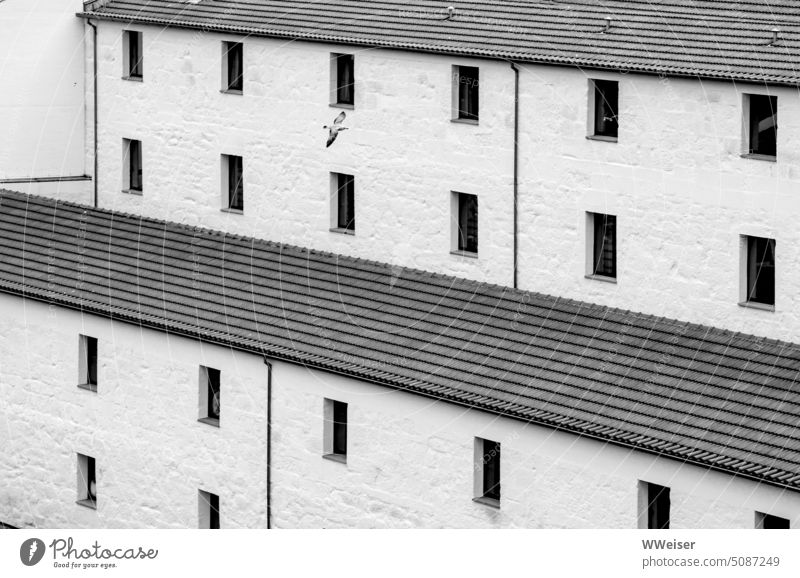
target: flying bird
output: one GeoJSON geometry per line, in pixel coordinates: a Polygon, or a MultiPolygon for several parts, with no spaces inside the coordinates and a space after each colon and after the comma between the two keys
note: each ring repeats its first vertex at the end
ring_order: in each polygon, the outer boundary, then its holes
{"type": "Polygon", "coordinates": [[[346,117],[344,110],[334,119],[332,126],[323,126],[323,128],[329,130],[329,134],[326,146],[326,148],[330,146],[336,139],[340,131],[346,130],[349,128],[342,126],[342,123],[346,117]]]}

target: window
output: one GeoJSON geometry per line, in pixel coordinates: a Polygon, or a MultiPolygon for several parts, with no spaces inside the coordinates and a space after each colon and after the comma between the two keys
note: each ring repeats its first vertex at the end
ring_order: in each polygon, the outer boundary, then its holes
{"type": "Polygon", "coordinates": [[[96,490],[96,469],[95,458],[82,454],[78,454],[78,496],[77,503],[91,508],[96,508],[97,495],[96,490]]]}
{"type": "Polygon", "coordinates": [[[775,247],[776,243],[774,239],[750,236],[744,236],[742,246],[743,260],[742,283],[744,291],[742,304],[760,305],[772,308],[775,304],[775,247]]]}
{"type": "Polygon", "coordinates": [[[237,93],[242,93],[243,89],[243,44],[238,42],[222,42],[223,56],[222,60],[223,66],[223,91],[237,93]]]}
{"type": "Polygon", "coordinates": [[[475,476],[474,481],[474,500],[486,504],[499,507],[501,492],[500,473],[501,451],[501,443],[486,439],[475,438],[474,465],[475,476]]]}
{"type": "Polygon", "coordinates": [[[617,257],[616,252],[617,248],[616,237],[616,216],[596,213],[587,213],[587,247],[588,266],[587,276],[594,278],[616,279],[617,273],[617,257]]]}
{"type": "Polygon", "coordinates": [[[78,381],[79,387],[93,391],[97,391],[97,385],[98,381],[97,372],[97,348],[98,342],[97,338],[81,335],[79,337],[79,376],[78,381]]]}
{"type": "Polygon", "coordinates": [[[760,512],[756,512],[756,523],[755,525],[756,529],[790,529],[790,520],[788,519],[760,512]]]}
{"type": "Polygon", "coordinates": [[[325,422],[324,443],[324,452],[323,457],[343,462],[346,461],[347,451],[348,404],[343,402],[327,399],[324,401],[324,418],[325,422]]]}
{"type": "Polygon", "coordinates": [[[355,86],[354,73],[354,56],[350,54],[331,54],[331,61],[332,97],[332,104],[350,106],[354,106],[354,90],[355,86]]]}
{"type": "Polygon", "coordinates": [[[198,491],[198,505],[199,529],[220,529],[220,509],[219,496],[215,494],[201,490],[198,491]]]}
{"type": "Polygon", "coordinates": [[[607,80],[590,80],[590,92],[592,99],[590,106],[591,114],[590,127],[590,135],[603,138],[605,140],[616,140],[618,136],[618,82],[607,80]]]}
{"type": "Polygon", "coordinates": [[[0,530],[5,530],[18,529],[17,527],[10,525],[1,521],[0,522],[0,530]]]}
{"type": "Polygon", "coordinates": [[[473,254],[478,254],[478,198],[476,195],[454,192],[452,196],[453,227],[452,234],[451,249],[453,252],[473,254]]]}
{"type": "Polygon", "coordinates": [[[331,205],[331,230],[336,232],[351,233],[355,233],[354,190],[354,177],[351,175],[336,173],[332,173],[331,184],[332,188],[331,205]]]}
{"type": "Polygon", "coordinates": [[[776,157],[777,137],[777,97],[773,96],[751,94],[744,96],[745,102],[744,107],[746,120],[745,127],[747,133],[746,138],[747,145],[746,153],[750,155],[763,156],[772,158],[776,157]]]}
{"type": "Polygon", "coordinates": [[[244,201],[243,196],[243,160],[241,156],[229,155],[222,155],[222,176],[223,198],[223,209],[234,211],[243,211],[243,205],[244,201]]]}
{"type": "Polygon", "coordinates": [[[670,521],[670,488],[649,482],[639,481],[639,528],[646,529],[669,529],[670,521]]]}
{"type": "Polygon", "coordinates": [[[141,192],[143,188],[142,181],[142,151],[141,140],[123,139],[123,164],[124,168],[123,179],[123,191],[128,192],[141,192]]]}
{"type": "Polygon", "coordinates": [[[479,69],[476,67],[460,66],[453,66],[453,91],[454,103],[453,120],[464,120],[477,122],[479,118],[479,69]]]}
{"type": "Polygon", "coordinates": [[[220,378],[221,372],[217,369],[202,366],[200,367],[199,390],[200,399],[199,416],[199,421],[212,425],[219,426],[221,403],[220,378]]]}
{"type": "Polygon", "coordinates": [[[125,31],[123,41],[123,78],[131,80],[141,80],[143,76],[142,39],[142,33],[137,31],[125,31]]]}

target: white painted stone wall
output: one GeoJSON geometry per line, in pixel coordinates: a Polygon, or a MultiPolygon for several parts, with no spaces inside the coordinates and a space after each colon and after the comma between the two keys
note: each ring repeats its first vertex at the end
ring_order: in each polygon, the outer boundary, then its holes
{"type": "Polygon", "coordinates": [[[491,281],[509,280],[512,266],[512,206],[513,89],[511,69],[504,63],[360,48],[355,50],[356,106],[346,112],[348,129],[326,150],[327,131],[321,127],[332,122],[341,109],[330,106],[330,53],[346,51],[344,47],[256,38],[244,38],[244,95],[221,94],[222,41],[242,40],[235,36],[131,25],[144,33],[144,82],[122,80],[122,24],[100,22],[100,50],[100,206],[241,233],[314,248],[491,281]],[[451,255],[451,190],[479,195],[479,259],[451,255]],[[450,122],[452,65],[479,65],[482,85],[493,88],[481,92],[481,118],[478,126],[450,122]],[[330,172],[355,175],[356,235],[330,232],[330,172]],[[236,154],[244,157],[245,193],[244,216],[221,211],[220,154],[236,154]],[[138,139],[143,142],[144,188],[142,197],[122,193],[122,138],[138,139]]]}
{"type": "MultiPolygon", "coordinates": [[[[266,527],[266,368],[261,357],[38,303],[0,294],[4,322],[0,345],[0,522],[22,527],[196,528],[198,488],[220,494],[222,528],[266,527]],[[220,429],[198,422],[198,376],[201,363],[222,370],[222,416],[220,429]],[[97,394],[78,388],[78,335],[82,333],[99,338],[99,381],[97,394]],[[98,509],[94,511],[76,504],[76,452],[97,458],[98,509]]],[[[800,525],[800,494],[621,448],[290,364],[275,361],[273,373],[273,514],[275,527],[434,527],[635,528],[637,519],[637,481],[641,479],[672,487],[672,528],[751,528],[758,510],[787,518],[800,525]],[[502,443],[502,499],[500,510],[473,502],[473,443],[476,436],[502,443]],[[346,464],[323,459],[324,398],[348,402],[348,455],[346,464]]]]}
{"type": "Polygon", "coordinates": [[[198,488],[220,495],[221,528],[266,527],[266,369],[261,358],[255,356],[73,311],[2,294],[0,299],[3,321],[0,337],[0,463],[0,521],[20,527],[73,528],[198,528],[198,488]],[[200,364],[220,369],[222,409],[219,428],[198,422],[200,364]],[[78,388],[78,337],[81,333],[98,338],[98,393],[78,388]],[[96,458],[98,494],[97,511],[77,504],[77,452],[96,458]]]}
{"type": "MultiPolygon", "coordinates": [[[[6,0],[0,4],[0,126],[2,130],[0,141],[0,179],[45,178],[90,174],[86,164],[85,133],[87,126],[85,111],[84,76],[84,22],[74,16],[83,8],[82,0],[6,0]]],[[[77,183],[40,183],[32,185],[21,183],[0,183],[0,187],[43,194],[87,202],[90,185],[85,181],[77,183]]]]}
{"type": "MultiPolygon", "coordinates": [[[[346,110],[348,131],[328,150],[322,125],[330,122],[340,109],[329,106],[329,53],[349,51],[347,47],[246,37],[244,96],[220,94],[221,42],[235,36],[142,26],[132,27],[144,32],[145,82],[122,81],[122,24],[102,22],[100,44],[101,206],[506,285],[512,282],[512,206],[513,74],[508,63],[354,47],[357,86],[355,110],[346,110]],[[479,194],[479,259],[450,255],[450,191],[454,190],[479,194]],[[451,66],[479,65],[481,77],[480,126],[451,123],[451,66]],[[329,172],[349,172],[356,176],[356,236],[330,233],[329,172]],[[245,157],[245,215],[221,212],[220,156],[224,152],[245,157]],[[122,138],[140,138],[144,144],[144,196],[122,194],[122,138]]],[[[742,93],[767,91],[764,86],[585,71],[562,67],[522,65],[520,93],[520,288],[790,340],[800,340],[800,263],[792,248],[797,244],[800,103],[795,91],[773,88],[778,97],[780,127],[777,163],[742,158],[742,93]],[[777,303],[775,313],[739,307],[739,237],[742,233],[777,238],[777,303]],[[585,280],[585,212],[607,212],[618,216],[618,283],[585,280]],[[619,79],[621,124],[619,143],[587,141],[588,78],[619,79]]]]}

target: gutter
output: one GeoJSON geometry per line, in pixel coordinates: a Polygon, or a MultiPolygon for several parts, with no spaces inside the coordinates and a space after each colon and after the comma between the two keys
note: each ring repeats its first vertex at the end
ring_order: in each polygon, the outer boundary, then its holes
{"type": "Polygon", "coordinates": [[[271,479],[272,461],[272,444],[271,440],[272,428],[271,418],[272,412],[272,372],[273,366],[265,354],[262,359],[267,367],[267,430],[266,434],[267,452],[266,493],[267,491],[267,529],[272,529],[272,511],[271,507],[272,493],[272,483],[271,479]]]}
{"type": "Polygon", "coordinates": [[[514,85],[514,127],[513,180],[513,288],[518,289],[518,181],[519,147],[519,75],[520,69],[514,61],[510,61],[510,65],[515,74],[514,85]]]}
{"type": "Polygon", "coordinates": [[[93,28],[93,164],[94,164],[92,177],[93,181],[93,207],[98,208],[98,111],[98,83],[97,79],[98,73],[97,42],[98,34],[96,24],[92,22],[92,18],[87,18],[87,24],[93,28]]]}

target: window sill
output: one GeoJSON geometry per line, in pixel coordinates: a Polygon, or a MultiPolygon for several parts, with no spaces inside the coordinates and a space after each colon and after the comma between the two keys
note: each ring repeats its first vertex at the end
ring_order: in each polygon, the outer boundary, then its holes
{"type": "Polygon", "coordinates": [[[337,108],[349,110],[354,110],[354,104],[340,103],[331,103],[330,102],[329,107],[337,108]]]}
{"type": "Polygon", "coordinates": [[[451,255],[471,258],[476,259],[478,259],[478,254],[479,253],[475,252],[460,250],[454,250],[450,252],[451,255]]]}
{"type": "Polygon", "coordinates": [[[78,388],[97,393],[97,385],[95,384],[83,383],[85,384],[78,384],[77,386],[78,388]]]}
{"type": "Polygon", "coordinates": [[[123,76],[122,79],[128,81],[139,82],[143,82],[143,77],[141,76],[123,76]]]}
{"type": "Polygon", "coordinates": [[[587,279],[605,282],[615,284],[617,283],[617,278],[610,277],[601,275],[593,275],[589,274],[584,276],[587,279]]]}
{"type": "Polygon", "coordinates": [[[97,509],[96,502],[96,500],[86,499],[82,499],[84,500],[80,500],[76,501],[76,504],[85,507],[95,510],[97,509]]]}
{"type": "Polygon", "coordinates": [[[769,162],[776,162],[776,156],[772,155],[768,155],[752,153],[744,153],[740,155],[742,159],[744,158],[769,162]]]}
{"type": "Polygon", "coordinates": [[[737,304],[741,307],[754,309],[772,312],[776,311],[774,305],[765,304],[756,302],[748,301],[750,302],[740,302],[737,304]]]}
{"type": "Polygon", "coordinates": [[[324,459],[336,462],[342,463],[346,463],[346,455],[340,454],[325,454],[321,457],[324,459]]]}
{"type": "Polygon", "coordinates": [[[235,89],[221,89],[219,93],[226,94],[239,95],[243,95],[243,90],[235,89]]]}
{"type": "Polygon", "coordinates": [[[496,499],[480,496],[482,497],[477,497],[473,498],[473,502],[482,504],[496,509],[500,509],[500,501],[496,499]]]}
{"type": "Polygon", "coordinates": [[[618,137],[601,135],[587,135],[585,139],[589,140],[607,142],[614,142],[614,143],[618,142],[618,137]]]}
{"type": "Polygon", "coordinates": [[[351,229],[339,228],[330,228],[329,230],[330,232],[354,236],[355,235],[355,231],[351,229]]]}
{"type": "Polygon", "coordinates": [[[221,212],[229,213],[234,214],[243,215],[243,209],[225,208],[221,208],[221,212]]]}
{"type": "Polygon", "coordinates": [[[452,118],[451,121],[452,123],[461,124],[475,125],[475,126],[479,125],[479,120],[477,119],[459,118],[452,118]]]}
{"type": "Polygon", "coordinates": [[[196,421],[218,428],[220,427],[219,420],[218,418],[204,417],[205,418],[200,418],[196,421]]]}
{"type": "Polygon", "coordinates": [[[130,189],[124,189],[120,192],[127,194],[139,196],[143,196],[143,192],[142,190],[130,189]]]}

